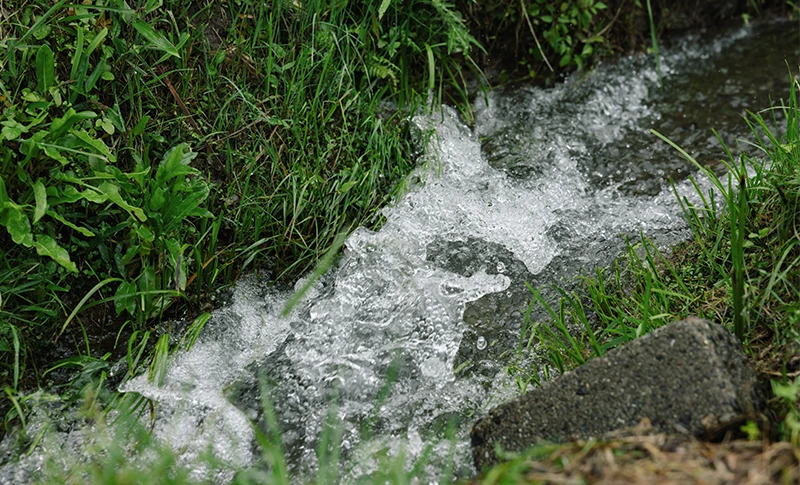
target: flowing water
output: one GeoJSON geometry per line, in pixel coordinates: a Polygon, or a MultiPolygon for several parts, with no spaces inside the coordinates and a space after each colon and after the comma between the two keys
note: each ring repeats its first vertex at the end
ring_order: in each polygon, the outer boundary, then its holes
{"type": "MultiPolygon", "coordinates": [[[[496,92],[476,101],[476,125],[468,129],[450,108],[413,120],[421,133],[431,133],[425,164],[410,176],[409,192],[383,212],[387,221],[377,233],[360,228],[347,239],[342,257],[286,319],[279,315],[292,292],[270,289],[254,276],[238,283],[229,305],[215,312],[192,349],[173,358],[161,387],[140,376],[121,387],[154,400],[157,412],[154,431],[191,462],[209,448],[232,468],[253,464],[259,455],[251,422],[265,427],[261,390],[275,409],[289,465],[297,476],[312,476],[318,465],[315,450],[330,414],[341,431],[342,481],[352,483],[370,476],[385,460],[404,456],[409,467],[424,454],[432,481],[450,464],[458,475],[472,474],[468,440],[468,425],[489,407],[520,393],[506,369],[518,344],[523,315],[532,295],[525,285],[570,284],[574,277],[612,262],[624,246],[624,237],[643,233],[665,248],[689,236],[667,179],[676,179],[679,192],[691,197],[691,165],[649,132],[650,127],[662,132],[703,162],[714,162],[724,154],[710,129],[716,128],[733,148],[737,137],[748,136],[743,111],[763,108],[788,93],[787,63],[796,68],[800,31],[796,23],[766,23],[737,29],[715,38],[689,36],[667,50],[661,60],[662,88],[652,58],[642,55],[622,59],[583,76],[575,75],[554,88],[496,92]]],[[[35,454],[0,471],[0,482],[11,483],[24,474],[25,460],[42,460],[35,454]]],[[[536,364],[536,356],[527,356],[526,364],[536,364]]]]}

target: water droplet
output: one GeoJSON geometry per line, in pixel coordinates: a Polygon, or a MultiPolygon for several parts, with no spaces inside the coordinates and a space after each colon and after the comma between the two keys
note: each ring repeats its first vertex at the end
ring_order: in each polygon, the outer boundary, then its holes
{"type": "Polygon", "coordinates": [[[478,350],[483,350],[487,347],[487,343],[486,339],[482,336],[479,336],[476,343],[476,346],[478,350]]]}
{"type": "Polygon", "coordinates": [[[463,292],[463,289],[456,285],[449,282],[442,282],[439,287],[439,291],[442,296],[451,296],[463,292]]]}

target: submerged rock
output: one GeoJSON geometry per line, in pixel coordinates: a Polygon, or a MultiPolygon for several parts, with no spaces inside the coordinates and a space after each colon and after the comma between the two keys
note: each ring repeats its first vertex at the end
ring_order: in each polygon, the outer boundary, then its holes
{"type": "Polygon", "coordinates": [[[749,364],[738,340],[722,326],[694,317],[670,324],[567,373],[515,400],[494,408],[472,428],[471,435],[474,462],[478,471],[499,461],[495,451],[497,447],[506,452],[521,451],[540,441],[563,441],[594,438],[618,429],[632,427],[647,417],[656,431],[707,437],[725,425],[755,416],[764,403],[755,372],[749,364]]]}

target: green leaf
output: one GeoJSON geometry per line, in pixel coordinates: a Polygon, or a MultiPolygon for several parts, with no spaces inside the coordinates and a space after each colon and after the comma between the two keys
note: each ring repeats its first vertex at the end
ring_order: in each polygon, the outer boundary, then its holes
{"type": "Polygon", "coordinates": [[[60,118],[55,119],[50,125],[48,138],[51,140],[57,140],[75,124],[88,119],[96,118],[97,114],[92,111],[83,111],[77,114],[73,108],[69,108],[65,114],[60,118]]]}
{"type": "Polygon", "coordinates": [[[79,25],[76,29],[77,35],[74,45],[75,45],[75,50],[72,57],[70,75],[69,80],[76,80],[80,63],[83,56],[84,38],[84,28],[79,25]]]}
{"type": "Polygon", "coordinates": [[[35,132],[30,138],[21,141],[20,152],[30,158],[38,156],[39,150],[39,145],[49,133],[45,130],[35,132]]]}
{"type": "Polygon", "coordinates": [[[151,242],[155,240],[155,236],[151,230],[143,225],[138,225],[135,230],[137,235],[143,240],[146,241],[151,242]]]}
{"type": "Polygon", "coordinates": [[[187,278],[186,273],[186,267],[185,258],[183,258],[183,249],[187,246],[181,247],[178,241],[174,238],[170,238],[165,241],[166,248],[169,254],[169,260],[174,272],[174,284],[176,291],[185,291],[187,278]]]}
{"type": "Polygon", "coordinates": [[[116,185],[105,181],[96,188],[110,200],[125,210],[140,223],[146,222],[147,217],[142,209],[134,206],[125,201],[120,193],[120,188],[116,185]]]}
{"type": "MultiPolygon", "coordinates": [[[[94,188],[87,188],[87,189],[79,193],[80,197],[89,201],[96,204],[101,204],[105,202],[109,199],[108,195],[94,188]]],[[[67,194],[66,188],[64,194],[67,194]]]]}
{"type": "Polygon", "coordinates": [[[112,163],[116,163],[116,158],[110,151],[106,144],[100,139],[93,138],[83,130],[73,130],[71,133],[84,143],[87,148],[91,148],[104,155],[107,160],[112,163]]]}
{"type": "Polygon", "coordinates": [[[26,214],[22,211],[20,207],[10,202],[6,202],[0,210],[0,225],[3,225],[11,236],[14,243],[23,245],[30,248],[33,244],[33,237],[31,233],[31,228],[29,220],[26,214]]]}
{"type": "Polygon", "coordinates": [[[10,140],[8,141],[14,140],[21,136],[23,133],[27,133],[28,129],[26,127],[15,120],[11,119],[12,120],[5,120],[0,122],[3,127],[0,133],[0,139],[10,140]]]}
{"type": "Polygon", "coordinates": [[[348,192],[351,188],[357,184],[357,182],[355,181],[351,181],[343,184],[340,190],[340,193],[344,194],[344,193],[348,192]]]}
{"type": "Polygon", "coordinates": [[[127,311],[130,315],[134,315],[136,308],[136,299],[137,287],[135,282],[127,281],[123,281],[119,286],[114,296],[114,302],[116,314],[120,315],[123,311],[127,311]]]}
{"type": "Polygon", "coordinates": [[[93,237],[96,235],[91,231],[83,227],[79,226],[69,221],[59,214],[51,210],[46,212],[46,215],[60,222],[66,226],[72,229],[77,231],[81,234],[87,237],[93,237]]]}
{"type": "Polygon", "coordinates": [[[107,110],[106,114],[108,118],[111,122],[116,130],[120,132],[125,132],[125,126],[123,118],[120,109],[119,104],[115,103],[113,107],[107,110]]]}
{"type": "Polygon", "coordinates": [[[185,259],[181,253],[178,258],[177,264],[175,266],[174,274],[174,278],[175,290],[180,292],[185,291],[187,283],[187,278],[186,257],[185,259]]]}
{"type": "Polygon", "coordinates": [[[137,19],[132,22],[133,27],[152,44],[153,48],[175,57],[181,58],[176,47],[160,33],[153,29],[150,25],[143,21],[137,19]]]}
{"type": "Polygon", "coordinates": [[[195,187],[190,192],[184,193],[172,198],[169,204],[161,211],[163,219],[162,232],[169,233],[180,225],[185,218],[190,217],[214,217],[211,213],[200,207],[209,194],[209,187],[204,185],[195,187]]]}
{"type": "Polygon", "coordinates": [[[28,88],[24,88],[22,92],[22,99],[30,103],[40,103],[44,101],[44,98],[37,93],[32,91],[28,88]]]}
{"type": "Polygon", "coordinates": [[[150,13],[155,10],[163,6],[163,1],[161,0],[147,0],[146,4],[145,5],[144,10],[146,13],[150,13]]]}
{"type": "Polygon", "coordinates": [[[33,36],[38,40],[42,40],[46,38],[52,30],[51,26],[47,24],[42,24],[33,31],[33,36]]]}
{"type": "Polygon", "coordinates": [[[328,269],[332,264],[336,256],[343,245],[351,228],[349,228],[339,233],[335,238],[333,242],[327,251],[319,261],[316,268],[300,289],[295,291],[291,298],[286,303],[281,313],[283,317],[287,316],[296,305],[303,299],[305,295],[328,269]]]}
{"type": "Polygon", "coordinates": [[[195,214],[195,210],[204,197],[192,194],[184,198],[174,200],[169,204],[165,210],[162,210],[163,220],[161,231],[164,234],[169,234],[180,227],[180,226],[187,217],[197,217],[210,216],[207,214],[195,214]]]}
{"type": "Polygon", "coordinates": [[[85,56],[86,59],[101,45],[109,32],[107,27],[104,27],[97,33],[92,41],[87,48],[85,56]]]}
{"type": "Polygon", "coordinates": [[[148,202],[149,206],[152,211],[157,212],[162,208],[166,200],[165,198],[163,189],[160,187],[156,187],[153,192],[148,202]]]}
{"type": "Polygon", "coordinates": [[[140,272],[140,275],[137,281],[137,285],[140,291],[145,293],[143,305],[141,308],[142,311],[148,311],[151,309],[151,305],[154,298],[154,293],[160,290],[160,284],[157,283],[156,274],[154,268],[149,265],[144,265],[140,272]]]}
{"type": "Polygon", "coordinates": [[[38,48],[36,59],[36,70],[38,91],[43,94],[47,92],[50,87],[55,85],[55,68],[54,55],[49,45],[45,44],[38,48]]]}
{"type": "Polygon", "coordinates": [[[435,64],[435,60],[432,48],[426,42],[425,46],[428,68],[428,92],[434,92],[436,73],[435,64]]]}
{"type": "Polygon", "coordinates": [[[391,0],[383,0],[379,8],[378,15],[378,19],[381,20],[391,3],[391,0]]]}
{"type": "Polygon", "coordinates": [[[72,203],[83,198],[82,193],[78,191],[75,187],[71,185],[67,185],[56,195],[50,194],[56,199],[49,202],[53,205],[57,205],[63,203],[72,203]]]}
{"type": "Polygon", "coordinates": [[[104,59],[101,59],[97,64],[92,72],[86,79],[84,87],[85,92],[87,93],[91,92],[94,88],[101,75],[106,71],[106,63],[104,59]]]}
{"type": "Polygon", "coordinates": [[[107,119],[109,118],[105,118],[99,121],[99,127],[103,129],[107,134],[112,135],[115,133],[115,127],[111,120],[107,119]]]}
{"type": "Polygon", "coordinates": [[[120,265],[120,272],[124,272],[124,267],[138,254],[140,249],[141,249],[141,245],[136,244],[132,244],[125,253],[119,260],[118,264],[120,265]]]}
{"type": "Polygon", "coordinates": [[[170,180],[176,177],[193,173],[197,173],[197,170],[189,166],[189,162],[197,156],[197,152],[192,152],[186,143],[182,143],[167,151],[162,160],[156,173],[156,178],[155,183],[157,187],[162,187],[170,180]]]}
{"type": "Polygon", "coordinates": [[[137,123],[135,127],[133,128],[132,132],[133,136],[138,136],[142,134],[145,130],[147,124],[150,119],[150,115],[144,115],[137,123]]]}
{"type": "Polygon", "coordinates": [[[60,151],[58,151],[53,145],[48,145],[44,146],[40,145],[41,148],[43,148],[45,154],[49,157],[60,162],[64,166],[69,165],[69,160],[62,155],[60,151]]]}
{"type": "Polygon", "coordinates": [[[34,244],[38,254],[42,256],[47,256],[51,258],[69,271],[77,273],[78,271],[76,266],[70,259],[69,253],[52,238],[46,235],[38,234],[36,236],[36,241],[34,244]]]}
{"type": "Polygon", "coordinates": [[[57,336],[56,337],[56,341],[61,334],[62,334],[69,324],[75,317],[79,311],[83,308],[84,304],[90,299],[92,295],[104,286],[109,283],[122,280],[118,278],[108,278],[98,283],[81,299],[76,307],[75,307],[66,320],[57,336]]]}
{"type": "Polygon", "coordinates": [[[33,191],[36,205],[35,208],[33,220],[33,224],[36,224],[41,218],[44,215],[47,208],[47,196],[45,187],[41,181],[37,181],[33,187],[33,191]]]}
{"type": "MultiPolygon", "coordinates": [[[[81,52],[81,49],[77,49],[73,57],[72,75],[70,79],[74,81],[70,86],[71,90],[70,95],[70,101],[73,103],[79,94],[86,94],[82,91],[87,85],[87,74],[92,54],[104,41],[108,34],[108,28],[105,27],[95,34],[93,39],[87,47],[85,52],[81,52]]],[[[82,28],[77,28],[79,35],[76,44],[82,45],[82,28]]],[[[100,72],[93,74],[99,77],[100,72]]],[[[91,83],[97,82],[95,78],[91,83]]]]}
{"type": "Polygon", "coordinates": [[[60,107],[62,105],[63,101],[61,94],[61,92],[57,86],[52,86],[48,91],[52,98],[53,102],[53,103],[56,107],[60,107]]]}
{"type": "Polygon", "coordinates": [[[151,382],[155,382],[158,387],[162,386],[166,375],[169,352],[169,334],[165,332],[156,343],[152,361],[148,369],[148,380],[151,382]]]}
{"type": "Polygon", "coordinates": [[[782,384],[776,381],[772,381],[772,385],[773,393],[777,396],[788,400],[792,402],[796,402],[798,398],[798,391],[800,391],[800,386],[798,386],[797,381],[793,384],[782,384]]]}
{"type": "Polygon", "coordinates": [[[21,45],[28,36],[35,33],[41,26],[46,24],[47,20],[65,4],[67,0],[60,0],[46,11],[43,15],[39,15],[34,25],[17,40],[15,42],[16,45],[21,45]]]}

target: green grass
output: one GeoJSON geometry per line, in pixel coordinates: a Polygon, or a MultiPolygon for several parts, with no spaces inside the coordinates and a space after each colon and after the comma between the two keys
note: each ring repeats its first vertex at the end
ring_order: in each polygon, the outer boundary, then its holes
{"type": "MultiPolygon", "coordinates": [[[[379,227],[378,209],[402,190],[401,182],[416,162],[407,120],[431,95],[435,106],[448,96],[467,95],[461,66],[469,65],[469,52],[477,45],[450,4],[439,0],[353,4],[316,0],[209,4],[174,0],[140,2],[136,6],[114,1],[90,5],[30,1],[9,6],[3,17],[0,64],[0,227],[0,313],[0,381],[16,392],[25,381],[30,388],[58,358],[106,354],[93,343],[99,335],[116,335],[114,357],[137,348],[127,360],[158,375],[159,359],[147,361],[154,345],[162,357],[168,349],[156,322],[180,315],[201,316],[215,290],[232,285],[243,271],[261,270],[272,281],[290,282],[311,268],[336,242],[335,237],[360,225],[379,227]]],[[[467,98],[455,98],[463,109],[467,98]]]]}
{"type": "MultiPolygon", "coordinates": [[[[335,398],[331,402],[326,419],[316,445],[318,469],[309,475],[299,476],[292,472],[283,448],[277,414],[268,398],[269,390],[265,380],[260,383],[265,430],[253,423],[258,452],[253,463],[246,466],[227,464],[210,449],[202,451],[191,464],[181,460],[180,453],[154,437],[151,429],[152,409],[144,398],[131,394],[114,396],[113,414],[103,400],[113,393],[96,381],[88,383],[83,389],[79,408],[55,395],[39,394],[39,403],[50,401],[49,414],[39,413],[36,427],[18,430],[15,444],[21,457],[29,454],[40,444],[49,451],[44,455],[43,466],[32,472],[33,483],[146,484],[194,484],[219,483],[220,472],[231,479],[230,483],[243,485],[308,483],[327,484],[338,483],[355,463],[343,463],[341,457],[343,430],[335,398]],[[78,444],[78,448],[65,444],[54,430],[72,425],[75,421],[92,425],[92,438],[78,444]],[[42,415],[47,415],[51,421],[42,421],[42,415]]],[[[375,452],[376,470],[367,476],[359,477],[357,483],[390,483],[400,485],[436,480],[440,483],[452,483],[455,427],[451,422],[441,438],[451,446],[448,459],[451,463],[431,476],[427,468],[434,445],[429,442],[414,460],[408,458],[403,450],[398,454],[391,453],[388,448],[375,452]]],[[[372,423],[366,423],[360,431],[361,440],[367,441],[373,436],[372,423]]],[[[382,397],[378,395],[373,405],[375,414],[382,405],[382,397]]],[[[391,377],[387,377],[386,388],[392,385],[391,377]]]]}
{"type": "MultiPolygon", "coordinates": [[[[800,178],[800,109],[797,102],[797,82],[793,81],[790,98],[783,104],[758,113],[748,113],[747,122],[756,140],[749,155],[744,153],[736,157],[725,147],[728,158],[722,162],[727,174],[721,176],[709,167],[702,166],[664,135],[653,131],[654,135],[671,145],[710,181],[712,187],[706,192],[692,179],[700,202],[696,204],[676,193],[694,238],[676,247],[668,258],[662,255],[652,243],[643,237],[633,245],[629,240],[627,253],[610,268],[598,270],[595,276],[584,280],[584,292],[569,294],[563,291],[556,309],[533,290],[533,304],[542,305],[551,321],[528,321],[523,340],[539,340],[548,369],[564,372],[654,329],[689,315],[697,315],[728,326],[739,339],[759,371],[777,379],[773,384],[784,390],[793,386],[787,376],[786,362],[797,352],[800,339],[800,287],[798,217],[800,178]]],[[[779,414],[786,416],[782,433],[794,441],[797,435],[797,396],[784,392],[779,414]]]]}
{"type": "MultiPolygon", "coordinates": [[[[20,424],[25,434],[26,411],[38,405],[27,391],[53,380],[62,399],[91,407],[85,419],[96,422],[96,435],[87,460],[65,470],[62,463],[50,463],[45,483],[151,483],[154,475],[166,483],[197,483],[173,453],[132,420],[123,398],[108,389],[112,368],[128,376],[144,372],[155,382],[162,382],[170,351],[191,347],[206,322],[213,292],[233,284],[243,271],[261,271],[268,281],[291,283],[321,260],[316,275],[328,267],[350,229],[363,225],[376,229],[382,222],[377,210],[403,190],[402,179],[415,167],[418,148],[411,139],[408,120],[417,111],[451,100],[470,118],[464,67],[474,67],[469,52],[477,46],[450,3],[440,0],[352,3],[320,1],[232,2],[203,5],[177,0],[129,4],[113,1],[82,5],[33,0],[8,7],[2,20],[0,72],[0,245],[0,379],[5,390],[4,425],[20,424]],[[178,316],[194,321],[184,330],[162,323],[178,316]],[[122,413],[113,426],[100,408],[122,413]],[[94,389],[94,398],[85,399],[86,385],[94,389]]],[[[273,428],[259,435],[265,464],[274,472],[265,476],[262,468],[241,471],[236,483],[291,483],[273,428]]],[[[336,433],[320,451],[320,484],[339,473],[336,433]]],[[[382,473],[399,483],[409,483],[421,470],[404,470],[405,460],[385,458],[382,473]]],[[[35,447],[41,436],[26,441],[35,447]]]]}
{"type": "Polygon", "coordinates": [[[662,82],[662,75],[661,71],[659,50],[657,36],[657,29],[654,20],[653,11],[650,0],[646,0],[646,4],[648,16],[651,42],[650,52],[654,58],[658,78],[659,86],[662,82]]]}

